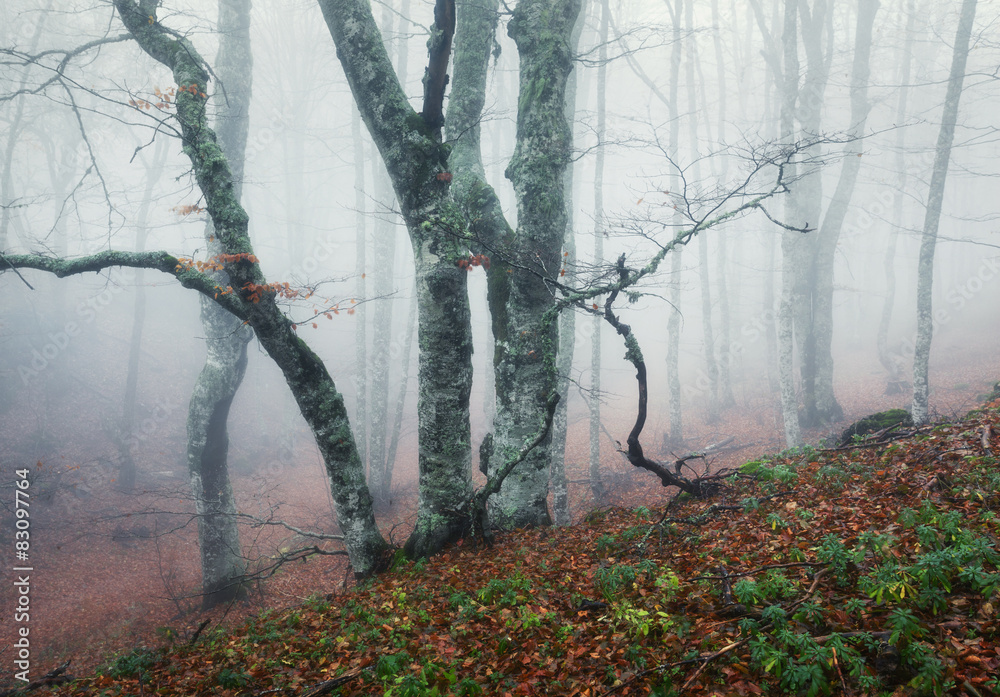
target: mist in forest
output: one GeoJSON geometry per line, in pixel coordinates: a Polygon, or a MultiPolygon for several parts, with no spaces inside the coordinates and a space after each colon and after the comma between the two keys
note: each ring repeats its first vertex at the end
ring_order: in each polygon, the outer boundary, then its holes
{"type": "MultiPolygon", "coordinates": [[[[655,478],[632,467],[622,452],[637,415],[637,377],[620,332],[603,318],[610,293],[586,294],[618,279],[617,259],[636,272],[656,259],[657,268],[620,292],[609,309],[639,343],[648,373],[648,416],[642,438],[647,455],[665,462],[718,445],[713,467],[804,444],[835,443],[848,424],[872,412],[914,404],[921,252],[932,255],[930,359],[925,419],[966,411],[1000,378],[1000,239],[997,235],[997,15],[995,6],[980,2],[957,87],[954,70],[961,4],[910,0],[805,2],[790,49],[783,2],[586,1],[566,46],[573,59],[565,100],[571,143],[561,190],[568,222],[557,267],[537,263],[531,241],[517,251],[470,236],[466,262],[472,344],[470,478],[481,487],[480,448],[497,416],[496,346],[486,274],[507,263],[513,276],[530,267],[554,301],[574,289],[586,296],[562,312],[558,385],[566,422],[550,436],[564,444],[564,515],[575,521],[596,505],[665,495],[655,478]],[[949,89],[959,96],[952,139],[945,138],[949,89]]],[[[86,257],[108,251],[165,252],[198,270],[227,253],[208,226],[213,206],[181,145],[178,111],[188,89],[200,90],[209,124],[246,120],[238,190],[262,283],[299,338],[321,361],[343,399],[360,466],[368,478],[378,522],[401,543],[418,518],[421,339],[414,246],[387,169],[356,103],[325,19],[316,4],[256,1],[247,18],[252,59],[232,53],[206,85],[178,85],[170,70],[136,46],[111,4],[74,5],[69,13],[48,3],[11,0],[0,9],[0,444],[4,487],[15,487],[17,469],[32,470],[32,543],[39,565],[39,614],[56,616],[56,596],[81,593],[57,571],[138,558],[135,585],[149,613],[184,612],[199,603],[198,521],[209,516],[193,491],[189,412],[198,375],[218,362],[205,337],[244,338],[246,369],[207,432],[229,423],[222,459],[239,523],[239,570],[261,570],[307,539],[273,520],[329,535],[341,534],[327,456],[272,354],[245,322],[206,324],[210,296],[182,286],[169,270],[112,265],[62,278],[6,259],[86,257]]],[[[521,61],[501,4],[479,121],[482,170],[516,236],[527,195],[513,186],[521,61]]],[[[390,60],[413,110],[421,114],[434,3],[391,0],[370,6],[390,60]]],[[[211,67],[222,61],[220,16],[213,4],[160,4],[154,21],[186,38],[211,67]]],[[[444,96],[443,140],[452,144],[465,135],[448,128],[454,73],[444,96]]],[[[4,533],[13,541],[14,494],[5,497],[4,533]]],[[[72,636],[59,636],[49,650],[72,645],[72,636]]],[[[463,1],[454,46],[461,49],[463,1]]]]}

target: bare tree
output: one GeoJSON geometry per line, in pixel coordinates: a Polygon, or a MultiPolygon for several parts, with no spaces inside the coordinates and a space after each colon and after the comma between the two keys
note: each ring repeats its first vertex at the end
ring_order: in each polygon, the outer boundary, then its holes
{"type": "Polygon", "coordinates": [[[935,249],[947,175],[963,86],[972,30],[977,6],[976,0],[963,0],[954,45],[952,63],[946,93],[941,125],[938,137],[927,202],[918,262],[917,307],[917,330],[913,374],[913,397],[912,412],[914,423],[925,424],[929,418],[929,359],[933,329],[932,289],[935,249]]]}

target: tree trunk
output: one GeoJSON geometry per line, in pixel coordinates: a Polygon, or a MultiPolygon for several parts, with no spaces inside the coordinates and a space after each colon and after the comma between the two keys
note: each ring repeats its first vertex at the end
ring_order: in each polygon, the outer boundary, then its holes
{"type": "MultiPolygon", "coordinates": [[[[598,68],[596,90],[596,134],[597,141],[593,195],[594,203],[594,251],[593,266],[598,269],[603,263],[603,242],[605,234],[605,217],[603,201],[605,158],[604,140],[606,133],[606,91],[608,54],[607,49],[610,19],[610,9],[608,0],[601,0],[596,4],[600,11],[598,42],[598,68]]],[[[594,503],[600,505],[606,500],[607,491],[603,481],[600,458],[601,408],[602,333],[603,319],[594,315],[592,321],[589,409],[589,480],[594,503]]]]}
{"type": "Polygon", "coordinates": [[[472,498],[469,403],[472,381],[472,341],[466,271],[457,263],[468,256],[463,234],[466,221],[450,194],[447,173],[449,147],[441,143],[441,106],[454,24],[454,3],[439,0],[435,10],[435,24],[429,44],[430,62],[425,75],[424,112],[414,113],[396,76],[367,2],[360,0],[321,0],[320,5],[363,119],[383,159],[393,185],[411,241],[415,263],[417,288],[420,382],[418,399],[419,475],[420,496],[416,526],[404,549],[412,557],[425,557],[462,536],[468,526],[467,502],[472,498]]]}
{"type": "MultiPolygon", "coordinates": [[[[516,192],[518,215],[515,249],[520,268],[513,268],[505,310],[507,325],[496,339],[496,373],[497,411],[489,476],[496,474],[536,433],[556,384],[550,384],[550,365],[558,349],[557,323],[544,324],[542,315],[554,305],[554,297],[544,278],[558,269],[566,222],[563,178],[570,159],[571,131],[566,121],[565,90],[572,63],[570,38],[579,8],[579,0],[522,0],[516,7],[507,29],[517,45],[520,59],[520,81],[516,147],[506,172],[516,192]]],[[[512,471],[490,503],[490,519],[495,527],[525,527],[551,524],[547,504],[550,439],[546,438],[512,471]]]]}
{"type": "MultiPolygon", "coordinates": [[[[561,397],[553,417],[550,471],[550,479],[553,492],[553,512],[555,524],[559,526],[568,526],[571,521],[568,498],[568,487],[565,468],[565,454],[568,425],[568,412],[570,377],[572,369],[575,345],[576,313],[572,310],[560,313],[557,368],[558,376],[557,391],[561,397]]],[[[566,273],[564,280],[566,284],[572,284],[575,277],[576,259],[576,243],[574,198],[574,165],[570,164],[566,169],[563,185],[565,194],[567,225],[563,241],[563,256],[562,263],[566,273]]],[[[569,76],[566,89],[566,120],[570,127],[572,139],[577,103],[577,72],[573,71],[569,76]]],[[[579,53],[580,40],[585,22],[586,12],[581,9],[574,24],[571,41],[574,53],[579,53]]]]}
{"type": "Polygon", "coordinates": [[[817,409],[825,420],[838,421],[843,418],[843,412],[833,393],[833,358],[832,354],[834,273],[836,249],[860,170],[865,131],[870,105],[867,98],[870,75],[870,59],[874,21],[879,5],[879,0],[859,0],[856,26],[854,55],[850,90],[851,102],[850,126],[847,132],[851,140],[845,146],[841,174],[835,191],[826,211],[817,241],[815,288],[815,297],[813,303],[813,328],[816,350],[816,395],[817,409]]]}
{"type": "MultiPolygon", "coordinates": [[[[206,362],[194,386],[187,420],[189,472],[197,511],[202,573],[203,608],[209,608],[241,595],[240,580],[245,572],[245,562],[240,546],[235,504],[228,472],[228,439],[227,424],[230,407],[244,377],[247,363],[247,345],[253,334],[241,321],[209,299],[201,296],[201,315],[207,346],[206,362]]],[[[249,120],[252,73],[252,55],[250,45],[250,0],[220,0],[218,27],[220,42],[215,72],[226,97],[220,96],[215,131],[221,148],[231,168],[234,200],[240,200],[249,120]]],[[[205,230],[207,250],[214,256],[225,251],[210,222],[205,230]]],[[[228,277],[219,271],[216,282],[223,286],[230,284],[228,277]]]]}
{"type": "MultiPolygon", "coordinates": [[[[727,274],[728,247],[724,230],[719,230],[718,235],[717,268],[720,323],[719,348],[719,398],[722,409],[736,405],[733,392],[731,371],[732,367],[730,298],[727,274]]],[[[717,79],[719,99],[718,112],[717,141],[724,146],[726,142],[727,106],[726,67],[721,34],[721,20],[718,0],[712,0],[713,44],[717,66],[717,79]]],[[[728,156],[723,154],[720,174],[718,180],[723,183],[727,182],[728,166],[728,156]]]]}
{"type": "MultiPolygon", "coordinates": [[[[25,91],[31,66],[25,66],[16,91],[20,93],[15,99],[14,111],[6,127],[6,140],[0,172],[0,253],[10,249],[7,238],[14,208],[13,203],[15,199],[13,191],[13,154],[21,133],[26,96],[25,91]]],[[[34,55],[44,29],[46,17],[51,10],[52,2],[50,1],[35,26],[29,46],[28,55],[34,55]]]]}
{"type": "Polygon", "coordinates": [[[413,339],[416,327],[415,319],[418,313],[415,288],[411,292],[412,299],[409,309],[402,352],[400,359],[402,371],[399,382],[399,389],[386,459],[390,476],[394,466],[400,437],[405,404],[408,391],[410,367],[413,339]]]}
{"type": "MultiPolygon", "coordinates": [[[[802,443],[795,389],[793,360],[794,336],[795,277],[794,266],[797,257],[796,246],[800,241],[798,232],[782,231],[781,236],[782,257],[781,290],[779,306],[777,336],[778,342],[778,369],[782,411],[787,448],[799,447],[802,443]]],[[[794,113],[798,91],[797,87],[799,63],[797,53],[797,0],[785,0],[782,42],[784,57],[781,94],[780,125],[782,143],[794,142],[794,113]]],[[[786,218],[798,221],[798,208],[793,197],[786,196],[786,218]]],[[[793,165],[789,172],[789,178],[795,178],[793,165]]]]}
{"type": "MultiPolygon", "coordinates": [[[[205,198],[206,208],[215,228],[216,238],[225,253],[238,259],[223,263],[233,291],[218,286],[211,278],[165,254],[149,255],[143,266],[173,273],[186,287],[194,287],[249,323],[261,343],[282,372],[303,415],[313,431],[323,459],[349,558],[357,576],[367,576],[380,569],[387,546],[375,523],[371,500],[347,417],[344,402],[323,363],[296,334],[294,324],[278,309],[273,292],[266,292],[265,281],[248,236],[248,216],[238,200],[237,182],[206,118],[205,101],[199,92],[208,82],[202,59],[188,40],[173,38],[147,9],[129,0],[115,0],[114,4],[125,26],[146,53],[171,69],[176,84],[192,88],[179,91],[176,101],[176,119],[180,126],[184,152],[192,162],[195,178],[205,198]],[[251,295],[256,288],[259,292],[256,301],[251,295]]],[[[135,254],[107,253],[95,257],[106,264],[129,265],[135,254]]],[[[86,259],[51,269],[58,275],[81,272],[93,259],[86,259]]],[[[202,477],[201,485],[225,494],[225,483],[202,477]]]]}
{"type": "MultiPolygon", "coordinates": [[[[683,437],[679,364],[681,316],[681,294],[680,279],[683,247],[678,246],[671,253],[671,271],[670,306],[667,323],[668,338],[667,353],[667,382],[669,402],[669,446],[679,450],[683,447],[683,437]]],[[[679,128],[678,89],[681,60],[681,16],[683,0],[675,0],[672,10],[673,37],[670,73],[671,77],[669,107],[670,133],[669,154],[673,163],[679,163],[679,128]]],[[[680,187],[679,172],[673,171],[670,178],[671,191],[678,192],[680,187]]],[[[675,230],[683,226],[683,219],[678,211],[674,213],[675,230]]]]}
{"type": "MultiPolygon", "coordinates": [[[[133,491],[136,478],[135,447],[138,441],[134,433],[137,404],[138,380],[140,357],[146,310],[145,270],[138,269],[135,278],[135,293],[133,305],[133,319],[131,332],[119,443],[119,463],[118,486],[125,491],[133,491]]],[[[145,250],[148,234],[148,215],[155,185],[161,175],[166,153],[165,140],[157,140],[152,160],[146,167],[146,185],[142,201],[136,219],[136,250],[140,252],[145,250]]]]}
{"type": "Polygon", "coordinates": [[[976,10],[976,0],[963,0],[954,47],[953,57],[935,155],[918,260],[917,297],[917,330],[913,374],[913,396],[912,413],[915,424],[925,424],[929,418],[929,381],[928,370],[933,328],[932,290],[935,248],[950,158],[969,49],[970,38],[976,10]]]}
{"type": "MultiPolygon", "coordinates": [[[[369,413],[370,426],[369,485],[377,507],[387,506],[390,497],[394,461],[389,457],[390,424],[389,419],[389,379],[392,348],[393,301],[389,296],[396,290],[393,286],[396,276],[394,269],[397,241],[396,226],[391,218],[396,207],[391,182],[384,166],[377,162],[375,166],[375,198],[380,208],[376,213],[373,235],[374,243],[373,253],[377,264],[373,269],[374,291],[373,312],[374,316],[369,413]]],[[[400,8],[397,27],[393,31],[393,21],[398,20],[388,3],[382,6],[382,25],[384,34],[404,36],[403,26],[407,19],[410,3],[406,0],[400,8]]],[[[385,42],[387,52],[396,51],[396,74],[401,85],[406,85],[408,64],[406,40],[402,38],[393,38],[385,42]]]]}
{"type": "Polygon", "coordinates": [[[358,446],[359,456],[363,466],[368,465],[368,405],[367,398],[368,388],[367,317],[368,311],[364,302],[367,297],[367,220],[365,186],[364,142],[361,132],[361,118],[356,108],[352,108],[351,128],[353,148],[355,187],[355,229],[356,261],[355,270],[356,294],[361,303],[356,310],[355,351],[355,368],[353,376],[356,398],[355,433],[358,446]]]}
{"type": "MultiPolygon", "coordinates": [[[[698,264],[700,285],[703,346],[702,350],[708,387],[707,404],[707,423],[715,423],[719,418],[719,372],[715,352],[714,330],[712,324],[712,304],[709,266],[708,235],[699,235],[697,240],[698,248],[698,264]]],[[[691,170],[695,187],[701,186],[701,176],[698,129],[699,113],[695,75],[698,64],[697,42],[694,34],[693,17],[693,2],[689,2],[685,7],[685,25],[690,37],[687,41],[686,74],[688,109],[689,143],[691,158],[691,170]]]]}
{"type": "Polygon", "coordinates": [[[373,336],[370,358],[370,376],[368,417],[370,425],[368,454],[369,458],[368,483],[377,507],[382,508],[388,501],[390,482],[386,456],[388,420],[390,353],[392,338],[393,317],[394,265],[396,250],[396,228],[389,218],[396,207],[391,183],[384,166],[376,161],[374,165],[374,196],[377,208],[373,228],[373,258],[378,261],[373,265],[374,298],[372,302],[373,336]]]}

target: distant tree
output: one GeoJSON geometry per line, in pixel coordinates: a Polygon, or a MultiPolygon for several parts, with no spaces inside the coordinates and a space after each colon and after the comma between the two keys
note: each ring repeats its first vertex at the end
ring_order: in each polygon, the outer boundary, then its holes
{"type": "MultiPolygon", "coordinates": [[[[901,127],[896,130],[895,147],[895,159],[896,171],[899,178],[898,191],[894,199],[892,218],[892,227],[884,255],[883,266],[886,283],[885,296],[876,337],[876,349],[879,360],[887,374],[887,394],[894,394],[902,391],[904,382],[903,373],[904,367],[898,357],[890,352],[888,338],[896,296],[896,275],[895,270],[897,245],[903,217],[904,193],[908,180],[906,166],[905,139],[906,129],[901,127]]],[[[898,77],[899,91],[896,108],[896,123],[899,127],[906,121],[910,88],[910,82],[917,17],[915,0],[908,0],[905,15],[904,40],[901,48],[898,77]]]]}
{"type": "MultiPolygon", "coordinates": [[[[594,223],[593,264],[598,267],[604,263],[604,240],[607,222],[604,206],[604,185],[606,146],[606,117],[608,42],[611,14],[608,0],[600,0],[599,7],[600,14],[598,40],[598,70],[596,82],[596,113],[595,134],[597,141],[593,194],[594,210],[594,223]]],[[[607,492],[603,479],[600,456],[602,391],[601,384],[602,356],[602,319],[596,315],[592,320],[589,408],[590,421],[589,428],[589,478],[591,491],[594,501],[599,505],[605,501],[607,492]]]]}
{"type": "Polygon", "coordinates": [[[963,0],[957,29],[940,130],[938,136],[927,201],[917,269],[917,330],[913,374],[913,392],[912,415],[915,423],[924,424],[929,418],[929,359],[933,330],[933,305],[932,290],[935,249],[947,175],[954,137],[977,4],[976,0],[963,0]]]}

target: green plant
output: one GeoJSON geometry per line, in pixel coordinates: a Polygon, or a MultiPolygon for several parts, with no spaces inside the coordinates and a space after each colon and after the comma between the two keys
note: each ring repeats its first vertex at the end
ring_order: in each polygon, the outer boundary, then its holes
{"type": "Polygon", "coordinates": [[[889,641],[889,645],[896,645],[901,642],[906,643],[919,638],[924,633],[916,616],[911,612],[903,608],[896,608],[890,614],[888,618],[888,624],[892,628],[889,641]]]}
{"type": "Polygon", "coordinates": [[[477,593],[477,599],[482,603],[488,605],[493,604],[503,606],[513,606],[521,604],[532,598],[530,580],[518,572],[507,578],[498,578],[490,580],[486,586],[477,593]]]}
{"type": "Polygon", "coordinates": [[[664,601],[668,602],[674,599],[680,587],[680,578],[671,570],[667,569],[656,577],[655,585],[662,590],[664,601]]]}
{"type": "Polygon", "coordinates": [[[775,512],[772,512],[766,516],[765,520],[773,531],[777,530],[779,528],[783,529],[789,526],[781,515],[775,512]]]}
{"type": "Polygon", "coordinates": [[[598,568],[594,576],[594,583],[597,588],[607,600],[614,600],[621,592],[634,586],[638,577],[636,569],[629,565],[616,565],[598,568]]]}
{"type": "Polygon", "coordinates": [[[660,610],[656,610],[652,613],[646,610],[634,607],[631,603],[625,601],[614,606],[614,619],[619,625],[624,625],[627,633],[637,639],[645,637],[653,630],[659,631],[663,633],[668,632],[673,626],[673,621],[669,614],[660,610]]]}
{"type": "Polygon", "coordinates": [[[100,673],[114,679],[125,677],[144,679],[145,675],[157,661],[157,654],[151,649],[144,647],[139,647],[120,656],[104,669],[99,670],[100,673]]]}
{"type": "Polygon", "coordinates": [[[617,542],[615,537],[607,534],[603,534],[596,540],[596,550],[598,554],[606,554],[617,547],[617,542]]]}
{"type": "Polygon", "coordinates": [[[228,667],[223,667],[217,674],[215,678],[218,685],[225,689],[235,689],[243,687],[249,683],[251,676],[246,672],[239,668],[234,670],[228,667]]]}
{"type": "Polygon", "coordinates": [[[825,625],[825,620],[822,606],[813,602],[803,602],[792,616],[796,621],[808,624],[814,627],[821,627],[825,625]]]}
{"type": "Polygon", "coordinates": [[[484,694],[483,689],[472,678],[464,678],[456,685],[456,692],[459,697],[479,697],[484,694]]]}
{"type": "Polygon", "coordinates": [[[755,497],[748,497],[741,502],[742,507],[744,512],[747,513],[757,510],[759,508],[760,504],[759,500],[755,497]]]}

